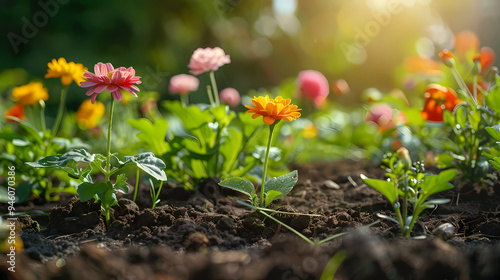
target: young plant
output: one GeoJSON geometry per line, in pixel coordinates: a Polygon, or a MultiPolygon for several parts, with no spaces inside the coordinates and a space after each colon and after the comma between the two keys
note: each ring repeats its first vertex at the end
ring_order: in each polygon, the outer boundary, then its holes
{"type": "Polygon", "coordinates": [[[443,50],[440,55],[444,63],[450,70],[459,88],[458,92],[463,101],[459,99],[455,92],[451,89],[437,85],[426,90],[426,102],[423,113],[430,120],[435,117],[440,118],[451,131],[451,136],[448,141],[443,142],[443,147],[446,152],[438,156],[438,167],[454,167],[461,171],[460,180],[467,182],[488,182],[486,178],[490,167],[487,159],[483,154],[483,150],[487,149],[494,143],[485,128],[498,124],[500,120],[500,99],[496,85],[497,74],[494,70],[490,71],[491,77],[486,77],[485,74],[491,65],[484,64],[487,54],[482,52],[473,58],[473,65],[470,71],[472,75],[472,83],[469,88],[457,68],[455,60],[451,52],[447,50],[443,50]],[[487,86],[481,87],[478,82],[480,77],[487,86]],[[443,111],[442,107],[448,109],[443,111]]]}
{"type": "Polygon", "coordinates": [[[240,177],[234,177],[222,181],[218,185],[241,192],[249,196],[250,200],[254,206],[266,207],[274,200],[282,197],[288,194],[298,180],[298,176],[297,171],[293,171],[287,174],[267,180],[267,169],[269,161],[269,153],[271,149],[271,145],[274,129],[277,123],[282,120],[289,122],[300,117],[299,108],[295,105],[290,104],[291,100],[283,98],[279,96],[275,99],[270,98],[266,95],[265,97],[255,97],[251,100],[255,107],[249,106],[244,106],[250,109],[246,112],[253,114],[252,118],[263,117],[263,122],[269,126],[269,134],[264,162],[263,170],[260,189],[260,198],[257,194],[253,185],[248,179],[240,177]]]}
{"type": "Polygon", "coordinates": [[[72,150],[64,154],[45,157],[35,162],[28,162],[30,166],[41,168],[55,168],[65,171],[71,177],[82,181],[76,189],[81,201],[86,201],[96,197],[101,202],[101,206],[106,222],[109,227],[110,215],[109,208],[117,204],[117,192],[128,193],[127,179],[123,171],[126,166],[133,165],[160,181],[167,181],[166,175],[163,170],[166,166],[163,161],[157,158],[151,153],[143,153],[134,157],[126,156],[122,162],[115,154],[111,154],[111,137],[114,106],[115,100],[120,101],[122,97],[122,90],[129,91],[133,96],[139,90],[135,84],[141,84],[140,77],[136,77],[134,69],[121,67],[116,69],[109,63],[96,63],[95,68],[95,74],[88,72],[84,74],[86,81],[81,83],[81,87],[91,87],[86,94],[90,96],[93,104],[98,94],[107,89],[112,95],[109,113],[109,119],[106,155],[88,153],[85,149],[72,150]],[[93,171],[100,171],[104,176],[104,181],[98,181],[94,182],[92,177],[93,171]],[[110,177],[117,174],[115,182],[111,182],[110,177]]]}
{"type": "Polygon", "coordinates": [[[361,177],[366,184],[379,192],[387,198],[391,204],[397,217],[396,219],[383,215],[378,216],[393,221],[399,225],[401,234],[406,237],[410,236],[414,225],[418,217],[422,211],[428,208],[433,208],[438,204],[448,203],[451,199],[438,199],[426,200],[432,195],[453,188],[449,181],[453,180],[457,174],[456,170],[451,169],[443,171],[437,175],[430,175],[425,173],[421,164],[418,162],[413,165],[407,148],[399,148],[396,154],[390,154],[382,161],[387,169],[386,175],[389,180],[371,179],[362,174],[361,177]]]}

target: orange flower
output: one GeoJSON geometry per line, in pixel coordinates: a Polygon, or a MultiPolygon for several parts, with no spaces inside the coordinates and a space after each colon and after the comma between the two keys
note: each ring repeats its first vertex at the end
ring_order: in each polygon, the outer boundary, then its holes
{"type": "Polygon", "coordinates": [[[25,115],[25,111],[23,106],[18,104],[15,104],[4,113],[4,118],[5,118],[7,122],[17,122],[13,120],[9,118],[8,117],[10,116],[18,118],[24,121],[26,119],[25,115]]]}
{"type": "Polygon", "coordinates": [[[436,121],[438,122],[443,121],[443,110],[453,111],[458,104],[462,102],[462,100],[458,99],[457,95],[453,89],[449,88],[436,84],[431,84],[426,87],[425,92],[425,102],[424,107],[421,113],[421,117],[425,120],[430,121],[436,121]]]}
{"type": "Polygon", "coordinates": [[[479,58],[479,59],[481,66],[481,71],[480,75],[485,75],[490,68],[492,66],[495,59],[495,54],[493,50],[491,48],[487,47],[482,47],[480,51],[479,58]]]}
{"type": "Polygon", "coordinates": [[[471,51],[476,52],[479,48],[479,40],[478,38],[473,32],[469,31],[465,31],[455,35],[454,40],[454,49],[458,57],[462,60],[464,60],[466,56],[467,52],[471,51]]]}
{"type": "Polygon", "coordinates": [[[249,109],[246,113],[253,113],[252,118],[256,118],[262,116],[265,124],[270,125],[274,124],[276,120],[284,120],[288,122],[297,119],[302,115],[297,111],[300,111],[296,105],[290,104],[291,100],[289,99],[283,99],[280,95],[275,99],[271,99],[267,94],[265,97],[259,96],[260,97],[255,97],[251,100],[255,107],[245,105],[245,107],[249,109]]]}
{"type": "Polygon", "coordinates": [[[44,85],[40,82],[31,82],[29,84],[17,87],[12,90],[12,94],[13,100],[19,103],[24,106],[29,105],[33,105],[37,104],[41,100],[46,101],[49,97],[47,89],[42,86],[44,85]]]}
{"type": "Polygon", "coordinates": [[[445,49],[439,53],[439,55],[445,65],[449,67],[452,67],[454,63],[454,59],[452,53],[447,49],[445,49]]]}
{"type": "Polygon", "coordinates": [[[437,62],[431,59],[425,57],[417,56],[413,56],[411,57],[407,57],[404,62],[405,67],[410,71],[420,73],[431,76],[439,75],[442,73],[440,69],[440,64],[437,62]]]}

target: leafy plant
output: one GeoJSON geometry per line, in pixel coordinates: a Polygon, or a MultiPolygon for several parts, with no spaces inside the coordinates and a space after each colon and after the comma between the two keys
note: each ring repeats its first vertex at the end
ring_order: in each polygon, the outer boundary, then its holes
{"type": "Polygon", "coordinates": [[[423,167],[419,162],[412,164],[407,148],[400,148],[397,154],[389,154],[383,161],[384,165],[387,170],[386,176],[389,180],[371,179],[362,174],[361,177],[366,184],[379,192],[387,198],[392,206],[397,218],[395,219],[391,217],[383,215],[378,216],[392,221],[399,225],[401,234],[406,237],[410,236],[414,225],[421,212],[428,208],[433,208],[437,205],[446,203],[450,201],[449,199],[435,199],[427,200],[432,195],[453,188],[449,181],[453,180],[457,175],[457,171],[453,169],[446,170],[441,172],[437,175],[431,175],[424,172],[423,167]]]}

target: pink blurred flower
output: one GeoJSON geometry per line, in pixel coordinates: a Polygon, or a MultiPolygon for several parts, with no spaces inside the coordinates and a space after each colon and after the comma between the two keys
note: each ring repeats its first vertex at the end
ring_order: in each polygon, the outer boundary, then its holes
{"type": "Polygon", "coordinates": [[[232,88],[224,88],[220,93],[220,99],[223,103],[227,104],[232,107],[239,105],[240,101],[240,95],[238,91],[236,89],[232,88]]]}
{"type": "Polygon", "coordinates": [[[187,94],[190,92],[197,90],[199,86],[199,80],[195,76],[184,74],[174,75],[170,80],[169,86],[169,90],[171,93],[182,94],[187,94]]]}
{"type": "Polygon", "coordinates": [[[129,92],[134,96],[137,97],[136,92],[140,91],[138,87],[134,84],[141,84],[140,77],[135,76],[135,70],[131,67],[128,68],[120,67],[115,70],[111,63],[104,64],[100,62],[94,66],[95,74],[88,71],[84,73],[85,81],[81,83],[81,87],[91,87],[86,93],[87,96],[91,96],[92,103],[95,103],[96,96],[105,89],[111,93],[113,98],[118,101],[121,101],[123,97],[122,93],[123,89],[129,92]]]}
{"type": "Polygon", "coordinates": [[[323,74],[315,70],[304,70],[299,73],[298,78],[298,85],[302,94],[307,98],[313,101],[316,106],[321,107],[324,103],[329,93],[329,85],[328,81],[323,74]]]}
{"type": "Polygon", "coordinates": [[[393,110],[389,105],[385,104],[376,104],[372,106],[371,107],[365,119],[365,120],[369,122],[373,122],[378,125],[379,129],[379,130],[384,131],[394,127],[393,118],[393,110]]]}
{"type": "Polygon", "coordinates": [[[197,75],[210,71],[216,71],[220,67],[231,62],[230,56],[225,54],[224,50],[218,47],[212,48],[206,48],[204,49],[200,48],[196,49],[192,55],[188,66],[190,69],[190,73],[197,75]]]}

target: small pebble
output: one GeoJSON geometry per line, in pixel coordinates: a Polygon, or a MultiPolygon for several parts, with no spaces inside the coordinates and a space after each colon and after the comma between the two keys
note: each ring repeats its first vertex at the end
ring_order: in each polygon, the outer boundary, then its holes
{"type": "Polygon", "coordinates": [[[340,189],[340,186],[338,184],[331,180],[325,180],[323,183],[326,187],[332,189],[336,189],[336,190],[340,189]]]}
{"type": "Polygon", "coordinates": [[[456,227],[449,223],[444,223],[446,224],[442,224],[435,228],[432,232],[434,235],[446,241],[454,236],[456,232],[456,227]]]}

